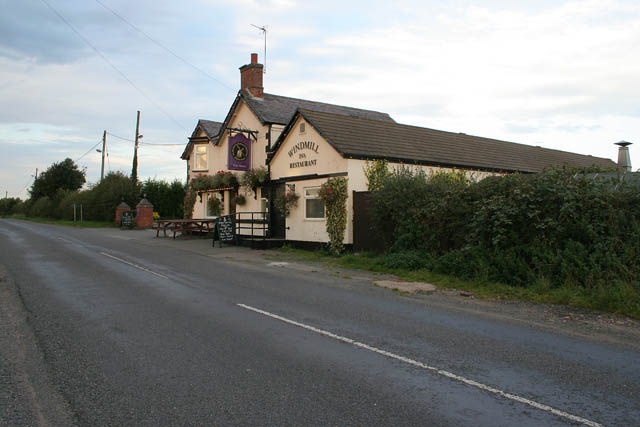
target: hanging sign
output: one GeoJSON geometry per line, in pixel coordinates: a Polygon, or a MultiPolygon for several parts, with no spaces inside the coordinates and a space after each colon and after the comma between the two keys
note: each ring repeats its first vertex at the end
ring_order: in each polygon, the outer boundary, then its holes
{"type": "Polygon", "coordinates": [[[228,142],[229,147],[228,154],[228,169],[233,170],[249,170],[251,163],[250,159],[251,149],[251,141],[244,135],[239,133],[229,137],[228,142]]]}

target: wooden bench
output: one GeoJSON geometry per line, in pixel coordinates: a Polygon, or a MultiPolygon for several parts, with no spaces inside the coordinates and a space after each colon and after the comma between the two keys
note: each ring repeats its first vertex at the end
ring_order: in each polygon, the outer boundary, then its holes
{"type": "Polygon", "coordinates": [[[154,221],[152,228],[156,230],[156,238],[162,230],[164,237],[167,237],[167,232],[173,233],[173,238],[175,239],[177,233],[181,233],[182,236],[188,235],[192,238],[194,230],[202,235],[206,236],[208,232],[213,231],[215,225],[216,219],[174,219],[172,220],[158,220],[154,221]]]}

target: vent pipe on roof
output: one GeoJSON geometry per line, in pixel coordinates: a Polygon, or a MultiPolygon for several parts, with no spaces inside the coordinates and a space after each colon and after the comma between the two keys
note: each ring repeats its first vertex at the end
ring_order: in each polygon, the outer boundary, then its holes
{"type": "Polygon", "coordinates": [[[254,97],[263,98],[264,94],[263,81],[263,64],[258,63],[258,53],[251,53],[251,63],[240,67],[241,81],[241,90],[248,90],[254,97]]]}
{"type": "Polygon", "coordinates": [[[632,168],[628,146],[632,144],[632,143],[625,141],[621,141],[614,144],[619,146],[618,157],[618,166],[625,171],[631,171],[632,168]]]}

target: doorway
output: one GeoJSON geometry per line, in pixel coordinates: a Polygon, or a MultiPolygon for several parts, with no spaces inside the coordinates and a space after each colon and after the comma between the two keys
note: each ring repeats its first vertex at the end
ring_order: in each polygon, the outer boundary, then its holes
{"type": "Polygon", "coordinates": [[[286,217],[275,207],[274,202],[277,197],[283,197],[285,192],[285,183],[275,185],[270,188],[269,197],[270,226],[271,236],[273,238],[285,239],[286,217]]]}

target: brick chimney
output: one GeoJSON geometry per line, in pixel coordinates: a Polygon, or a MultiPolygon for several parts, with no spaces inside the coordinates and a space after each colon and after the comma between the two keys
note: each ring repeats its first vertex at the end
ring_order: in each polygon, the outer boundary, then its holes
{"type": "Polygon", "coordinates": [[[263,82],[263,65],[258,63],[258,53],[251,53],[251,63],[240,67],[241,79],[241,89],[247,89],[254,97],[263,98],[264,93],[263,82]]]}
{"type": "Polygon", "coordinates": [[[625,141],[621,141],[614,144],[619,146],[618,157],[618,166],[622,169],[626,171],[631,171],[632,169],[630,157],[629,150],[628,146],[632,144],[632,143],[625,141]]]}

